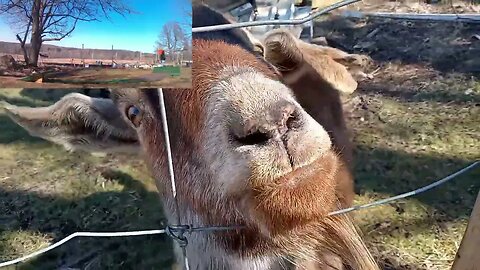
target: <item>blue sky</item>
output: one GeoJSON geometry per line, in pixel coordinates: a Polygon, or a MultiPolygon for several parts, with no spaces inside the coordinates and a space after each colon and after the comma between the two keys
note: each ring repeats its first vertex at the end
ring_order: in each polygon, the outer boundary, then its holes
{"type": "MultiPolygon", "coordinates": [[[[86,48],[111,49],[112,44],[117,49],[123,49],[146,52],[153,52],[155,42],[162,27],[166,23],[170,21],[180,21],[184,23],[185,19],[184,9],[190,7],[187,0],[131,0],[125,2],[139,14],[131,14],[125,15],[125,18],[117,14],[112,14],[110,20],[104,18],[101,22],[79,22],[75,30],[70,36],[60,41],[52,42],[47,42],[47,44],[81,48],[83,42],[86,48]]],[[[14,32],[0,15],[0,41],[4,41],[17,42],[14,32]]]]}

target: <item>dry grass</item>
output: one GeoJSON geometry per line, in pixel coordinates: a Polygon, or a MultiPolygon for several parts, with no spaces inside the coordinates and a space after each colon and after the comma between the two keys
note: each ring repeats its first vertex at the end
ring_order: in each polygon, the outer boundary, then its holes
{"type": "MultiPolygon", "coordinates": [[[[360,85],[361,89],[351,101],[355,107],[350,123],[355,130],[357,191],[360,195],[357,199],[359,204],[409,191],[446,176],[479,159],[480,133],[479,117],[480,113],[480,80],[468,76],[454,73],[446,74],[424,69],[416,70],[417,82],[412,75],[413,66],[404,65],[400,67],[390,63],[386,65],[373,81],[365,82],[360,85]],[[428,80],[422,80],[421,76],[428,75],[428,80]]],[[[365,239],[378,258],[390,269],[449,269],[453,260],[464,231],[480,185],[477,180],[480,176],[480,170],[477,169],[441,187],[410,199],[404,200],[389,206],[358,212],[356,217],[365,235],[365,239]]]]}
{"type": "Polygon", "coordinates": [[[427,1],[409,0],[398,0],[394,1],[376,0],[361,0],[363,1],[348,6],[347,9],[355,9],[372,12],[390,12],[433,13],[480,13],[480,2],[474,3],[476,1],[462,0],[442,0],[435,4],[426,4],[427,1]]]}

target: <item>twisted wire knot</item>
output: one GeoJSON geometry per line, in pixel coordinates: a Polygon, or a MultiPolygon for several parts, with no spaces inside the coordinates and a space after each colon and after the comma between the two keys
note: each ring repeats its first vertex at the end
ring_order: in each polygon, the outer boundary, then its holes
{"type": "Polygon", "coordinates": [[[166,227],[165,232],[168,236],[169,236],[180,245],[180,247],[184,248],[188,245],[188,241],[186,237],[185,238],[185,233],[191,233],[192,231],[192,226],[190,225],[170,225],[166,227]]]}

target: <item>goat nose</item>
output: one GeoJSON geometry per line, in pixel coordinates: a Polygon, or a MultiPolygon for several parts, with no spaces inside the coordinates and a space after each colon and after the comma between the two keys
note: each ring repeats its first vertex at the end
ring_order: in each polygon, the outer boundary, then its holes
{"type": "Polygon", "coordinates": [[[237,129],[236,139],[243,145],[253,145],[265,143],[273,139],[280,140],[284,139],[284,135],[291,129],[299,127],[300,123],[299,115],[296,106],[290,102],[286,101],[282,101],[273,104],[267,108],[264,112],[258,112],[258,114],[251,118],[244,121],[243,128],[237,129]]]}

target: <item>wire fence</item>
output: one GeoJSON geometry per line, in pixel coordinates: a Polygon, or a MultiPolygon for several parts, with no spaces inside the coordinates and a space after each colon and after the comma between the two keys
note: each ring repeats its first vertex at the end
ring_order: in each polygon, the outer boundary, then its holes
{"type": "Polygon", "coordinates": [[[277,20],[269,21],[254,21],[234,23],[211,26],[196,27],[192,28],[192,33],[209,32],[214,31],[227,30],[239,28],[255,26],[278,25],[297,25],[306,23],[313,20],[318,17],[329,12],[342,7],[361,1],[362,0],[344,0],[334,4],[312,13],[304,18],[300,19],[277,20]]]}
{"type": "MultiPolygon", "coordinates": [[[[170,144],[170,139],[167,119],[166,115],[166,111],[163,94],[163,89],[159,88],[158,91],[159,100],[161,116],[162,120],[162,125],[164,133],[165,147],[167,151],[168,169],[170,180],[174,201],[176,213],[176,218],[177,224],[182,224],[180,214],[177,197],[176,184],[173,165],[173,161],[171,149],[170,144]]],[[[186,253],[186,247],[188,243],[187,239],[184,235],[184,230],[173,230],[172,227],[167,227],[167,231],[170,237],[178,242],[182,250],[182,254],[184,259],[184,269],[189,270],[188,257],[186,253]]]]}
{"type": "MultiPolygon", "coordinates": [[[[0,267],[4,267],[16,264],[27,260],[45,253],[60,246],[77,237],[122,237],[151,235],[166,234],[178,243],[182,250],[184,261],[184,269],[189,270],[188,254],[185,247],[188,245],[188,240],[185,234],[190,234],[196,232],[213,232],[218,231],[241,230],[244,226],[225,226],[195,227],[192,225],[170,225],[163,229],[120,232],[76,232],[47,247],[22,257],[12,260],[0,263],[0,267]]],[[[331,11],[353,3],[361,1],[362,0],[344,0],[320,10],[312,13],[308,16],[302,19],[245,22],[192,28],[192,33],[206,32],[232,29],[245,27],[271,25],[294,25],[303,24],[331,11]]],[[[328,216],[344,214],[363,209],[379,206],[420,194],[446,183],[467,172],[473,169],[480,164],[479,159],[466,167],[448,176],[423,187],[395,196],[365,204],[343,209],[329,213],[328,216]]],[[[165,146],[167,151],[168,169],[175,206],[177,224],[182,224],[178,205],[175,179],[169,133],[163,94],[161,87],[158,92],[161,116],[162,120],[165,139],[165,146]]]]}
{"type": "MultiPolygon", "coordinates": [[[[208,232],[237,230],[241,230],[243,226],[223,226],[201,227],[195,227],[191,225],[172,225],[165,228],[166,229],[137,231],[117,232],[76,232],[53,244],[45,248],[25,256],[13,260],[0,263],[0,267],[10,266],[27,260],[47,252],[64,244],[74,238],[79,237],[119,237],[138,236],[164,234],[168,235],[178,242],[186,240],[185,233],[208,232]]],[[[422,187],[399,195],[376,201],[366,204],[340,210],[329,213],[330,216],[334,215],[345,214],[350,212],[378,206],[388,204],[398,200],[403,199],[420,194],[446,183],[469,171],[470,171],[480,164],[480,160],[478,160],[463,168],[462,169],[428,185],[422,187]]]]}

